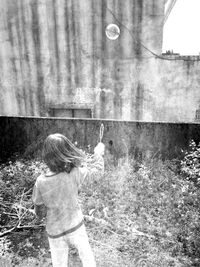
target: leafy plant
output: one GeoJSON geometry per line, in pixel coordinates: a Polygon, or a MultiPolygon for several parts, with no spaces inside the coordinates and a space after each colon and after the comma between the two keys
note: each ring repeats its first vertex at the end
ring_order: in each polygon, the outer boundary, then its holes
{"type": "MultiPolygon", "coordinates": [[[[139,163],[132,159],[123,160],[123,164],[116,166],[109,166],[102,177],[96,176],[85,182],[82,187],[80,193],[80,201],[85,215],[96,220],[87,221],[86,225],[89,235],[90,240],[96,255],[98,266],[133,266],[133,261],[136,266],[144,265],[149,266],[199,266],[200,262],[200,226],[199,228],[200,210],[199,206],[200,198],[200,190],[197,181],[198,177],[197,172],[192,172],[192,153],[198,158],[199,149],[195,154],[195,152],[199,147],[195,148],[193,143],[193,150],[187,153],[181,163],[182,169],[182,173],[178,173],[174,162],[170,161],[153,160],[145,161],[139,163]],[[186,172],[188,167],[191,172],[186,172]]],[[[21,206],[28,208],[32,205],[31,200],[32,189],[36,178],[39,174],[45,171],[46,167],[42,162],[35,160],[29,160],[19,159],[0,166],[0,207],[2,216],[0,223],[2,225],[12,224],[13,218],[8,214],[7,204],[12,205],[12,212],[17,216],[24,216],[21,222],[29,223],[34,217],[23,215],[25,210],[20,209],[21,206]]],[[[41,244],[41,247],[46,250],[48,249],[41,244]]]]}
{"type": "Polygon", "coordinates": [[[28,210],[32,207],[32,203],[31,198],[32,191],[36,177],[46,169],[46,165],[41,162],[37,160],[27,160],[19,159],[15,161],[10,161],[6,164],[2,164],[0,167],[0,212],[1,210],[0,223],[2,225],[8,225],[12,226],[16,224],[16,220],[20,220],[20,222],[27,221],[27,218],[29,222],[33,220],[33,215],[28,214],[28,210]]]}
{"type": "Polygon", "coordinates": [[[181,169],[182,173],[186,176],[187,179],[193,181],[196,185],[200,185],[200,144],[197,145],[192,139],[189,144],[189,149],[183,153],[185,153],[183,160],[181,162],[181,169]]]}

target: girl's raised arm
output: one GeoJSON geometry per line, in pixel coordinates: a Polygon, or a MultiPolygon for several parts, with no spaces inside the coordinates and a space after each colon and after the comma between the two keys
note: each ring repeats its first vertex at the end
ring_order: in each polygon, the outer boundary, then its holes
{"type": "Polygon", "coordinates": [[[82,166],[78,168],[77,181],[78,185],[80,185],[85,179],[90,177],[94,175],[102,175],[104,171],[104,161],[103,157],[105,149],[105,146],[102,142],[98,143],[94,150],[94,155],[82,166]]]}

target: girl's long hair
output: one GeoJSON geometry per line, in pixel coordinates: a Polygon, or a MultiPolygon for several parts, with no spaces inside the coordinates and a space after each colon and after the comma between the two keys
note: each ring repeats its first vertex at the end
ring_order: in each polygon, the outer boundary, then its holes
{"type": "Polygon", "coordinates": [[[44,142],[42,156],[44,161],[52,172],[58,173],[63,172],[65,171],[69,173],[73,168],[79,166],[85,159],[85,154],[74,145],[68,138],[61,134],[57,133],[56,134],[52,134],[48,136],[44,142]]]}

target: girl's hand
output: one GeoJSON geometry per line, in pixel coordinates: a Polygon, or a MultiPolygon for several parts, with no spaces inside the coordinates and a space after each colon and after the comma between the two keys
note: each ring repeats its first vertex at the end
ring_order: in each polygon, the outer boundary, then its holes
{"type": "Polygon", "coordinates": [[[101,142],[100,141],[94,149],[94,154],[103,156],[105,151],[105,145],[101,142]]]}

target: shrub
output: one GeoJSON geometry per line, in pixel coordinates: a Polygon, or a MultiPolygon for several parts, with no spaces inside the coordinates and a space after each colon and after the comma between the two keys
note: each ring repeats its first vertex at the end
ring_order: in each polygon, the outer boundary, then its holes
{"type": "Polygon", "coordinates": [[[184,157],[182,161],[181,162],[181,170],[187,179],[192,181],[197,185],[199,186],[200,184],[200,144],[196,145],[196,144],[192,139],[189,144],[189,149],[186,151],[184,151],[184,157]]]}
{"type": "MultiPolygon", "coordinates": [[[[176,165],[171,161],[151,160],[140,163],[130,159],[117,167],[110,167],[105,172],[103,177],[96,176],[85,182],[81,189],[80,198],[83,208],[84,214],[93,216],[100,220],[98,225],[94,222],[87,222],[86,226],[88,230],[90,239],[95,249],[95,253],[98,261],[103,263],[98,266],[109,266],[104,262],[108,261],[110,266],[133,266],[133,261],[136,266],[144,264],[147,266],[175,266],[179,267],[184,266],[199,266],[200,242],[199,212],[200,190],[196,183],[193,175],[186,174],[184,167],[189,165],[181,164],[184,175],[176,172],[176,165]],[[104,220],[107,224],[103,225],[104,220]]],[[[35,160],[18,160],[0,166],[0,194],[1,202],[19,203],[24,192],[30,191],[30,195],[24,196],[24,201],[23,205],[32,205],[30,200],[32,187],[37,176],[46,169],[45,165],[39,161],[35,160]]],[[[10,223],[10,217],[4,217],[5,220],[0,222],[3,225],[10,223]]],[[[188,161],[189,152],[181,162],[188,161]]],[[[5,209],[1,205],[1,211],[5,209]]]]}
{"type": "MultiPolygon", "coordinates": [[[[88,197],[84,198],[84,205],[86,213],[93,209],[93,215],[99,218],[103,218],[112,223],[114,232],[120,233],[123,237],[118,239],[117,249],[124,253],[127,253],[136,259],[140,259],[145,256],[147,266],[182,266],[182,263],[189,262],[187,255],[194,257],[189,252],[193,245],[193,240],[188,239],[195,236],[194,228],[197,222],[197,212],[196,208],[192,209],[189,205],[185,205],[189,201],[197,201],[194,194],[192,199],[189,193],[194,187],[190,181],[184,180],[179,175],[174,172],[175,166],[169,161],[164,162],[157,160],[153,160],[139,164],[132,161],[114,169],[107,171],[102,179],[94,179],[91,183],[87,183],[84,187],[84,192],[90,191],[94,193],[88,197]],[[133,236],[135,231],[140,231],[145,235],[139,236],[133,236]],[[188,193],[184,190],[188,188],[188,193]],[[191,216],[189,221],[187,216],[191,216]],[[186,240],[189,240],[186,245],[186,240]]],[[[112,240],[113,234],[107,239],[112,240]]],[[[102,234],[99,234],[101,239],[102,234]]]]}
{"type": "Polygon", "coordinates": [[[24,220],[28,219],[29,222],[33,220],[33,215],[27,214],[27,210],[33,206],[31,199],[32,191],[36,177],[46,169],[46,166],[41,162],[37,160],[28,160],[18,159],[15,161],[10,161],[6,164],[2,164],[0,167],[0,210],[1,214],[0,219],[0,225],[11,225],[15,224],[16,218],[24,213],[22,224],[24,220]],[[29,216],[24,216],[25,214],[29,216]],[[12,216],[9,215],[12,214],[12,216]]]}

